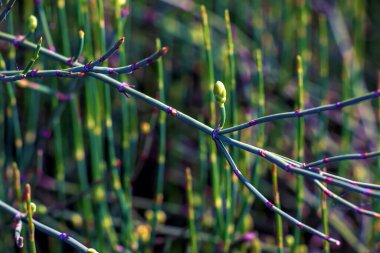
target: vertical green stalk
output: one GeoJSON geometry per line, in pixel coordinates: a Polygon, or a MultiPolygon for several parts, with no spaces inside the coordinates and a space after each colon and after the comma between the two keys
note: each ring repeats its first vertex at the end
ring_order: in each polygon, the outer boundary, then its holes
{"type": "MultiPolygon", "coordinates": [[[[325,100],[327,92],[328,86],[328,78],[329,64],[328,59],[329,55],[328,48],[328,39],[327,22],[325,16],[319,15],[319,46],[320,54],[320,75],[321,91],[320,95],[321,103],[325,100]]],[[[319,150],[323,150],[323,147],[325,147],[325,143],[324,139],[328,133],[327,132],[327,117],[324,115],[320,115],[321,118],[320,123],[320,131],[318,131],[318,139],[319,145],[317,145],[317,149],[318,155],[325,155],[319,150]]],[[[329,234],[328,225],[327,197],[322,190],[321,195],[321,206],[322,214],[323,232],[327,235],[329,234]]],[[[323,247],[324,253],[330,252],[330,246],[328,242],[324,240],[323,247]]]]}
{"type": "MultiPolygon", "coordinates": [[[[62,134],[60,122],[60,118],[56,118],[55,123],[53,127],[54,137],[53,141],[54,149],[55,172],[58,185],[58,195],[59,201],[64,202],[65,196],[65,171],[63,159],[62,138],[62,134]]],[[[38,13],[42,26],[43,32],[47,40],[50,49],[54,49],[55,50],[48,25],[48,21],[47,21],[45,12],[43,7],[42,3],[37,3],[38,7],[38,13]]],[[[53,97],[52,100],[52,106],[53,110],[59,106],[59,102],[57,98],[53,97]]],[[[53,81],[53,86],[56,87],[56,80],[53,81]]],[[[60,3],[58,2],[58,8],[60,3]]]]}
{"type": "MultiPolygon", "coordinates": [[[[234,43],[233,41],[231,27],[229,11],[225,9],[225,23],[227,38],[228,60],[229,76],[228,83],[227,87],[229,87],[230,114],[229,116],[231,125],[237,125],[237,117],[238,113],[237,111],[236,86],[236,72],[234,50],[234,43]]],[[[235,198],[234,197],[238,187],[236,180],[232,180],[234,176],[229,168],[228,164],[226,164],[227,168],[226,179],[227,188],[226,189],[230,200],[227,200],[226,205],[226,210],[227,212],[226,217],[225,234],[226,232],[225,241],[225,251],[228,251],[232,239],[232,235],[234,230],[234,225],[233,221],[234,215],[235,198]]],[[[238,159],[239,150],[236,147],[231,149],[232,157],[238,159]]],[[[238,134],[236,131],[232,136],[234,139],[238,139],[238,134]]]]}
{"type": "MultiPolygon", "coordinates": [[[[297,57],[297,79],[298,87],[296,103],[296,110],[302,110],[304,106],[303,83],[303,74],[304,76],[302,59],[299,54],[297,57]]],[[[304,161],[304,121],[303,117],[297,117],[297,124],[296,128],[297,134],[296,139],[297,137],[297,161],[304,161]]],[[[302,216],[304,196],[304,186],[303,177],[297,174],[296,187],[296,219],[301,220],[302,216]]],[[[295,226],[294,239],[295,237],[294,245],[291,251],[295,253],[300,244],[301,238],[301,229],[295,226]]]]}
{"type": "MultiPolygon", "coordinates": [[[[20,165],[21,168],[25,168],[28,167],[30,161],[35,154],[36,139],[38,135],[38,131],[37,127],[40,113],[39,114],[40,102],[40,92],[33,90],[25,94],[25,99],[27,104],[26,123],[26,128],[24,138],[25,142],[23,148],[23,158],[20,165]]],[[[33,34],[36,28],[38,23],[36,17],[34,16],[34,21],[29,21],[30,23],[28,29],[28,34],[33,34]]],[[[37,56],[34,61],[32,60],[29,65],[30,69],[37,59],[39,55],[35,55],[37,56]]],[[[24,67],[24,74],[27,68],[24,67]]]]}
{"type": "Polygon", "coordinates": [[[212,52],[211,40],[207,13],[206,9],[204,5],[201,5],[201,9],[202,21],[203,28],[204,44],[206,52],[206,57],[208,73],[208,92],[209,114],[209,122],[214,124],[215,120],[215,105],[213,102],[213,88],[215,83],[214,70],[212,52]]]}
{"type": "Polygon", "coordinates": [[[195,223],[195,218],[194,205],[192,180],[191,172],[190,168],[186,167],[186,189],[188,201],[188,218],[190,234],[190,241],[191,245],[190,248],[191,248],[190,252],[193,253],[197,253],[198,251],[197,238],[197,233],[195,223]]]}
{"type": "Polygon", "coordinates": [[[22,200],[21,187],[20,176],[20,172],[16,163],[14,163],[12,164],[13,176],[13,188],[16,199],[16,208],[21,209],[22,209],[22,200]]]}
{"type": "Polygon", "coordinates": [[[29,249],[31,253],[36,253],[35,237],[34,234],[35,233],[34,224],[32,220],[32,216],[34,211],[32,207],[31,198],[31,188],[29,184],[26,184],[25,188],[25,192],[26,208],[27,216],[29,239],[29,249]]]}
{"type": "MultiPolygon", "coordinates": [[[[58,188],[58,198],[60,202],[65,202],[65,170],[63,154],[62,132],[61,127],[61,122],[60,117],[55,118],[55,123],[53,127],[54,137],[53,141],[54,149],[54,154],[55,170],[58,188]]],[[[48,26],[44,9],[41,2],[38,6],[38,12],[42,26],[44,34],[48,42],[49,48],[55,48],[53,42],[51,38],[51,34],[48,26]]],[[[52,107],[54,111],[59,106],[59,102],[57,98],[52,97],[52,107]]],[[[57,88],[57,80],[53,80],[53,87],[57,88]]],[[[59,7],[61,2],[59,0],[58,7],[59,7]]]]}
{"type": "MultiPolygon", "coordinates": [[[[262,53],[260,49],[255,50],[255,54],[257,69],[256,82],[258,87],[257,112],[257,117],[260,117],[264,116],[265,110],[265,100],[264,79],[262,63],[262,53]]],[[[250,179],[252,184],[257,187],[258,187],[260,180],[262,176],[262,168],[264,164],[261,158],[256,157],[253,166],[253,171],[250,179]]],[[[251,205],[253,204],[254,199],[249,193],[246,198],[243,199],[242,207],[236,227],[238,231],[243,224],[243,218],[249,213],[251,205]]],[[[258,147],[263,147],[265,142],[265,129],[263,124],[257,126],[257,137],[256,142],[258,147]]]]}
{"type": "MultiPolygon", "coordinates": [[[[260,117],[264,116],[265,110],[265,98],[264,83],[264,79],[262,63],[262,54],[260,49],[257,49],[255,53],[256,53],[257,76],[258,92],[258,103],[257,116],[260,117]]],[[[262,173],[262,164],[263,166],[262,159],[257,159],[256,164],[254,169],[255,169],[252,180],[253,180],[253,184],[257,187],[260,181],[260,180],[262,173]]],[[[265,135],[264,129],[265,130],[263,123],[256,128],[258,128],[257,137],[257,146],[260,147],[264,147],[265,135]]]]}
{"type": "MultiPolygon", "coordinates": [[[[205,208],[205,197],[203,194],[207,186],[207,164],[208,166],[207,159],[207,137],[204,133],[199,131],[198,133],[199,151],[199,167],[198,165],[199,171],[199,182],[196,186],[196,193],[200,199],[200,202],[198,207],[197,205],[196,213],[196,217],[203,217],[204,212],[205,208]]],[[[200,115],[199,119],[202,123],[204,118],[200,115]]]]}
{"type": "MultiPolygon", "coordinates": [[[[128,158],[128,168],[129,178],[132,175],[136,160],[137,153],[138,131],[138,114],[137,109],[136,100],[132,99],[126,103],[127,107],[128,113],[123,117],[126,122],[124,122],[126,127],[128,128],[128,134],[126,134],[125,142],[128,142],[128,158]]],[[[121,17],[118,22],[118,34],[119,32],[119,28],[122,28],[119,35],[122,36],[127,35],[131,33],[132,22],[131,13],[133,8],[132,1],[119,0],[121,5],[123,3],[123,8],[127,8],[130,14],[126,18],[124,13],[121,17]],[[127,19],[127,22],[124,21],[127,19]]],[[[127,61],[127,55],[125,54],[127,51],[129,43],[126,43],[124,48],[124,58],[121,58],[123,56],[120,54],[120,60],[121,66],[125,66],[128,62],[127,61]]],[[[119,15],[126,12],[124,11],[119,11],[119,15]]],[[[125,80],[128,79],[124,76],[125,80]]],[[[126,102],[125,98],[123,102],[126,102]]]]}
{"type": "MultiPolygon", "coordinates": [[[[319,71],[321,87],[320,100],[321,98],[321,104],[323,104],[327,94],[328,88],[329,63],[329,59],[328,26],[326,18],[326,17],[320,14],[319,19],[319,44],[320,66],[319,71]]],[[[321,115],[325,124],[327,124],[326,120],[328,118],[323,115],[321,115]]]]}
{"type": "MultiPolygon", "coordinates": [[[[351,80],[352,68],[352,61],[353,59],[351,50],[343,55],[342,78],[342,100],[350,98],[352,94],[352,84],[351,80]]],[[[351,139],[351,127],[350,116],[352,112],[352,108],[347,108],[342,111],[342,136],[340,145],[341,153],[345,153],[349,152],[349,148],[351,139]]],[[[348,162],[344,161],[339,164],[338,171],[338,175],[343,176],[347,175],[347,169],[348,162]]]]}
{"type": "Polygon", "coordinates": [[[47,20],[45,10],[43,5],[43,1],[42,0],[39,2],[35,1],[35,3],[37,6],[37,8],[41,23],[44,34],[45,35],[48,46],[49,49],[55,51],[54,43],[53,42],[47,20]]]}
{"type": "MultiPolygon", "coordinates": [[[[207,182],[207,143],[205,134],[203,132],[199,132],[198,136],[199,146],[199,169],[200,173],[199,180],[200,183],[198,188],[200,193],[204,192],[207,182]]],[[[200,117],[200,121],[202,122],[202,117],[200,117]]]]}
{"type": "MultiPolygon", "coordinates": [[[[158,164],[156,182],[156,192],[154,210],[154,214],[152,222],[152,231],[151,242],[153,242],[155,235],[155,231],[157,223],[157,216],[158,212],[162,209],[163,198],[164,178],[165,166],[166,140],[166,113],[161,110],[158,117],[159,127],[159,143],[158,160],[158,164]]],[[[161,57],[157,61],[158,86],[159,93],[159,97],[161,102],[165,103],[165,92],[164,79],[163,62],[161,57]]],[[[160,39],[156,39],[156,50],[159,50],[161,47],[161,43],[160,39]]]]}
{"type": "MultiPolygon", "coordinates": [[[[322,190],[321,193],[321,206],[322,218],[323,228],[323,232],[327,235],[329,234],[328,219],[327,199],[327,196],[322,190]]],[[[325,253],[329,253],[330,251],[330,246],[328,241],[324,240],[323,243],[323,252],[325,253]]],[[[323,182],[324,183],[322,183],[325,187],[327,184],[323,182]]]]}
{"type": "MultiPolygon", "coordinates": [[[[208,123],[214,124],[215,120],[216,113],[213,95],[213,90],[215,82],[214,73],[214,68],[213,63],[211,41],[207,14],[205,6],[201,4],[201,11],[203,28],[204,44],[206,52],[206,58],[208,69],[208,100],[207,102],[209,106],[209,119],[208,123]]],[[[210,152],[211,173],[212,181],[212,189],[214,205],[216,213],[216,224],[215,228],[220,234],[223,230],[222,200],[220,192],[219,171],[217,162],[216,147],[215,143],[211,139],[208,144],[210,152]]]]}
{"type": "MultiPolygon", "coordinates": [[[[298,20],[300,23],[297,29],[298,43],[298,54],[302,57],[303,63],[303,75],[308,75],[308,66],[310,65],[311,53],[308,47],[309,39],[308,37],[309,35],[308,29],[311,15],[309,9],[307,0],[300,0],[298,1],[297,2],[297,12],[298,20]]],[[[307,85],[307,83],[304,84],[307,85]]]]}
{"type": "MultiPolygon", "coordinates": [[[[276,237],[277,249],[277,253],[283,253],[284,251],[283,238],[282,218],[279,214],[278,214],[276,212],[275,216],[276,226],[276,237]]],[[[275,164],[272,164],[272,179],[274,198],[274,203],[277,208],[281,208],[280,201],[280,197],[278,187],[278,185],[277,168],[275,164]]]]}
{"type": "MultiPolygon", "coordinates": [[[[104,104],[104,116],[106,128],[106,136],[108,147],[107,146],[108,154],[108,159],[109,163],[108,166],[112,171],[116,170],[116,159],[113,134],[111,112],[111,102],[110,87],[106,85],[103,85],[103,92],[100,88],[98,91],[98,97],[100,101],[97,101],[98,106],[97,111],[98,116],[96,122],[97,128],[96,132],[100,132],[97,135],[97,140],[99,144],[99,153],[103,154],[102,136],[101,129],[103,128],[102,123],[102,119],[99,112],[101,112],[100,104],[104,104]]],[[[91,15],[93,21],[97,17],[94,28],[93,41],[98,39],[99,43],[99,48],[95,48],[94,54],[101,53],[106,51],[106,40],[105,25],[103,7],[103,0],[96,0],[96,7],[91,15]]],[[[116,253],[117,249],[118,241],[116,233],[114,229],[112,219],[108,209],[106,198],[104,198],[100,203],[100,215],[103,219],[102,225],[104,230],[106,233],[112,248],[116,253]]],[[[103,179],[106,175],[106,171],[102,167],[100,173],[100,174],[103,179]]],[[[106,187],[104,183],[102,186],[104,191],[106,191],[106,187]]]]}
{"type": "Polygon", "coordinates": [[[232,126],[237,124],[237,111],[236,90],[236,78],[235,80],[236,72],[235,62],[234,49],[234,45],[232,35],[230,19],[229,12],[228,10],[225,10],[225,22],[227,38],[228,57],[229,77],[229,85],[226,86],[229,87],[229,97],[231,109],[230,110],[230,116],[232,126]]]}
{"type": "MultiPolygon", "coordinates": [[[[8,134],[6,141],[6,157],[7,159],[6,164],[9,164],[15,160],[20,164],[22,157],[22,150],[23,144],[20,125],[18,112],[17,107],[17,102],[16,98],[13,84],[7,84],[6,87],[8,98],[6,113],[7,130],[8,134]],[[11,153],[15,146],[15,154],[11,153]]],[[[15,69],[16,67],[15,59],[16,55],[16,51],[14,47],[11,47],[8,54],[8,62],[9,69],[15,69]]],[[[7,30],[10,34],[14,34],[13,19],[13,12],[10,12],[7,17],[7,30]]]]}
{"type": "MultiPolygon", "coordinates": [[[[283,18],[282,27],[282,44],[281,65],[280,70],[281,68],[281,75],[280,80],[287,80],[291,72],[293,48],[294,44],[294,30],[296,26],[295,24],[295,16],[292,12],[294,9],[294,1],[290,0],[285,0],[283,4],[283,11],[282,20],[283,18]]],[[[280,82],[285,84],[285,81],[280,82]]]]}
{"type": "MultiPolygon", "coordinates": [[[[103,177],[103,164],[101,148],[101,142],[100,138],[101,134],[100,120],[96,114],[100,114],[99,106],[100,102],[98,97],[99,95],[97,83],[92,79],[87,79],[85,86],[85,105],[86,110],[85,114],[86,128],[89,138],[89,145],[91,164],[92,177],[93,181],[101,180],[103,177]]],[[[83,0],[79,1],[81,13],[80,18],[82,18],[84,23],[83,26],[88,38],[90,38],[85,40],[85,45],[84,54],[86,57],[94,55],[91,40],[92,42],[92,32],[90,24],[87,1],[83,0]]],[[[94,187],[93,196],[93,204],[95,219],[99,221],[106,221],[104,213],[105,190],[103,184],[99,184],[94,187]]],[[[100,252],[105,251],[105,232],[102,222],[95,222],[95,231],[96,240],[95,247],[99,249],[100,252]]]]}
{"type": "MultiPolygon", "coordinates": [[[[82,120],[80,114],[78,96],[74,96],[69,102],[73,132],[74,144],[74,154],[75,162],[77,167],[80,191],[83,192],[88,189],[89,186],[87,168],[87,164],[85,158],[86,154],[85,154],[83,137],[82,120]]],[[[64,42],[63,45],[63,51],[64,55],[68,56],[71,52],[68,33],[66,12],[65,9],[65,3],[64,1],[58,5],[59,9],[60,25],[62,30],[61,34],[64,42]]],[[[94,221],[93,212],[90,199],[88,198],[81,198],[81,211],[86,215],[83,215],[87,235],[90,235],[94,225],[94,221]]],[[[83,49],[84,37],[84,32],[81,30],[79,33],[80,44],[78,54],[82,54],[81,53],[83,49]]],[[[81,55],[77,55],[78,57],[81,55]]]]}
{"type": "Polygon", "coordinates": [[[252,19],[254,39],[253,43],[254,41],[253,48],[262,48],[262,40],[263,36],[264,24],[262,8],[262,1],[260,0],[253,0],[251,4],[252,6],[252,19]]]}
{"type": "MultiPolygon", "coordinates": [[[[121,119],[122,123],[121,124],[122,132],[121,136],[122,140],[121,142],[122,150],[122,169],[124,174],[123,178],[123,182],[125,194],[126,203],[126,210],[124,219],[126,224],[122,228],[122,237],[126,239],[126,244],[131,247],[134,243],[133,232],[132,209],[132,199],[131,178],[133,167],[132,144],[131,141],[131,128],[132,128],[130,120],[134,113],[130,109],[129,101],[123,97],[121,99],[121,119]]],[[[126,29],[124,25],[122,14],[122,8],[127,8],[129,4],[129,0],[122,4],[123,1],[115,0],[114,4],[115,8],[115,18],[117,34],[117,37],[123,37],[126,29]]],[[[126,47],[127,46],[123,45],[118,50],[120,62],[121,67],[127,65],[126,47]]],[[[127,81],[126,76],[122,75],[119,79],[123,82],[127,81]]],[[[137,121],[137,116],[133,119],[137,121]]],[[[127,21],[129,24],[130,20],[127,21]]]]}
{"type": "MultiPolygon", "coordinates": [[[[21,184],[21,180],[20,171],[18,167],[16,162],[13,162],[12,167],[13,177],[12,179],[14,195],[15,195],[15,206],[14,206],[16,209],[23,210],[25,209],[24,200],[22,196],[21,184]]],[[[27,231],[23,230],[21,232],[22,237],[25,238],[26,232],[27,231]]],[[[26,248],[22,248],[21,250],[20,248],[21,253],[25,253],[26,252],[26,248]]]]}
{"type": "Polygon", "coordinates": [[[354,53],[355,57],[353,63],[353,76],[352,78],[354,83],[360,82],[360,78],[362,77],[362,73],[364,65],[365,42],[366,34],[365,28],[366,20],[366,1],[355,0],[353,6],[353,45],[354,53]]]}
{"type": "Polygon", "coordinates": [[[233,217],[233,213],[234,205],[232,205],[232,200],[233,196],[232,191],[232,175],[231,170],[229,166],[226,162],[221,159],[219,159],[220,164],[222,164],[225,170],[225,186],[226,184],[225,193],[225,202],[226,214],[224,236],[224,252],[229,252],[229,251],[231,244],[232,239],[232,235],[234,231],[233,217]]]}

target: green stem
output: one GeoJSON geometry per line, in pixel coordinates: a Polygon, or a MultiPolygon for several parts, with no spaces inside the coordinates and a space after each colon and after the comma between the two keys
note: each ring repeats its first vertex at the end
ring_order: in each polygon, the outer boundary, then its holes
{"type": "MultiPolygon", "coordinates": [[[[282,218],[279,214],[275,214],[276,228],[276,237],[277,249],[277,253],[284,253],[283,237],[282,218]]],[[[280,197],[278,187],[277,169],[276,165],[272,164],[272,180],[274,197],[274,201],[275,205],[277,208],[281,208],[280,201],[280,197]]]]}
{"type": "MultiPolygon", "coordinates": [[[[121,103],[121,114],[122,112],[121,120],[121,145],[122,149],[121,153],[122,157],[123,186],[126,203],[126,211],[123,213],[125,224],[122,228],[121,233],[124,239],[126,237],[126,245],[132,248],[137,244],[133,235],[132,205],[132,190],[131,179],[133,168],[133,161],[131,139],[131,125],[130,118],[136,116],[133,120],[137,120],[137,116],[131,110],[130,102],[122,96],[121,103]]],[[[123,37],[125,32],[128,32],[122,17],[122,8],[128,8],[131,2],[126,1],[124,6],[121,5],[121,1],[115,0],[114,4],[115,8],[115,13],[117,36],[119,37],[123,37]]],[[[119,49],[119,53],[120,65],[124,67],[127,63],[126,45],[122,45],[119,49]]],[[[120,78],[121,82],[128,81],[124,74],[120,78]]]]}
{"type": "MultiPolygon", "coordinates": [[[[201,5],[202,27],[203,28],[204,44],[206,54],[206,58],[208,69],[208,98],[207,103],[209,106],[209,124],[210,122],[214,123],[216,114],[215,113],[216,110],[214,100],[213,90],[215,82],[214,73],[214,67],[212,53],[211,39],[209,27],[208,18],[205,5],[201,5]]],[[[217,155],[215,144],[211,141],[209,141],[209,157],[211,165],[212,192],[213,196],[214,206],[216,213],[216,225],[215,229],[218,233],[222,233],[223,229],[222,200],[220,192],[219,180],[220,176],[216,157],[217,155]]]]}
{"type": "Polygon", "coordinates": [[[191,250],[190,252],[195,253],[199,252],[198,251],[197,238],[197,233],[195,223],[195,218],[194,205],[192,180],[191,172],[190,168],[186,168],[186,189],[188,201],[188,218],[190,234],[191,250]]]}
{"type": "MultiPolygon", "coordinates": [[[[321,190],[321,208],[322,216],[323,232],[327,235],[329,235],[329,231],[328,222],[329,222],[328,218],[327,201],[327,197],[323,190],[322,192],[321,190]]],[[[323,252],[325,253],[329,253],[330,251],[330,246],[328,242],[327,241],[323,241],[323,252]]],[[[326,183],[321,183],[325,186],[326,186],[326,183]]]]}
{"type": "Polygon", "coordinates": [[[42,0],[39,2],[35,1],[35,3],[37,6],[37,8],[40,19],[44,35],[45,35],[49,50],[55,51],[54,43],[53,42],[47,20],[45,11],[43,6],[43,2],[42,0]]]}
{"type": "MultiPolygon", "coordinates": [[[[303,68],[303,64],[301,56],[297,56],[297,81],[298,87],[296,105],[297,106],[296,110],[302,110],[304,106],[303,83],[303,74],[304,76],[303,68]]],[[[302,176],[298,175],[296,181],[296,219],[299,220],[302,218],[303,207],[304,197],[304,184],[302,176]]],[[[297,133],[296,140],[297,138],[297,161],[304,161],[304,121],[303,117],[298,117],[296,129],[297,133]]],[[[295,238],[294,244],[291,252],[296,252],[298,247],[300,246],[301,236],[301,229],[297,226],[295,226],[294,238],[295,238]]]]}
{"type": "MultiPolygon", "coordinates": [[[[158,164],[156,182],[156,190],[154,210],[154,214],[152,222],[152,234],[150,240],[152,244],[155,237],[155,233],[157,222],[157,217],[158,213],[162,208],[163,199],[164,179],[166,156],[165,158],[166,148],[166,112],[160,111],[158,116],[159,128],[159,143],[158,160],[158,164]]],[[[165,104],[165,94],[164,75],[163,62],[161,57],[157,62],[158,85],[159,95],[160,100],[165,104]]],[[[161,43],[160,39],[156,39],[156,48],[161,49],[161,43]]]]}
{"type": "MultiPolygon", "coordinates": [[[[228,65],[228,79],[229,85],[226,86],[231,88],[229,90],[230,121],[231,125],[237,125],[238,108],[236,92],[236,69],[235,62],[234,41],[232,35],[231,25],[229,11],[226,9],[224,14],[227,39],[228,65]]],[[[233,208],[236,204],[235,196],[237,195],[237,191],[238,187],[237,182],[229,169],[228,171],[226,180],[228,193],[230,196],[230,203],[227,203],[227,213],[225,229],[226,231],[226,235],[225,250],[228,251],[232,240],[234,240],[232,236],[234,231],[234,216],[235,208],[233,208]]],[[[235,159],[239,159],[239,151],[236,147],[231,147],[231,151],[232,155],[235,159]]],[[[225,110],[223,105],[221,113],[222,126],[224,124],[225,118],[225,110]]],[[[233,138],[238,139],[239,137],[238,133],[234,133],[232,136],[233,138]]]]}
{"type": "Polygon", "coordinates": [[[29,184],[26,184],[25,189],[26,205],[27,219],[28,223],[29,243],[29,248],[31,253],[36,253],[35,237],[34,224],[32,218],[33,212],[31,202],[31,188],[29,184]]]}

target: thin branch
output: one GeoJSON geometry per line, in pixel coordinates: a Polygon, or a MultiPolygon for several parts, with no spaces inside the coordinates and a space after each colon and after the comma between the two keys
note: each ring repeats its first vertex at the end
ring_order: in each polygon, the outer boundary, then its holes
{"type": "Polygon", "coordinates": [[[215,139],[216,144],[222,152],[225,157],[232,168],[234,172],[239,179],[258,199],[264,203],[267,208],[280,215],[285,219],[286,219],[300,228],[305,230],[312,234],[337,245],[340,245],[340,241],[333,238],[305,224],[294,218],[290,215],[278,208],[273,204],[253,186],[249,182],[241,173],[221,141],[217,139],[215,139]]]}
{"type": "Polygon", "coordinates": [[[314,182],[326,195],[327,196],[337,202],[361,214],[377,218],[380,218],[380,213],[362,208],[342,198],[338,195],[334,193],[326,187],[320,182],[318,180],[314,180],[314,182]]]}
{"type": "Polygon", "coordinates": [[[230,133],[248,128],[263,123],[275,121],[281,119],[293,118],[297,118],[310,115],[332,110],[339,110],[345,107],[355,105],[362,102],[376,98],[380,96],[380,89],[375,91],[371,92],[361,96],[334,103],[334,104],[325,105],[304,110],[297,110],[293,112],[289,112],[274,114],[258,118],[242,124],[221,130],[218,134],[225,134],[230,133]]]}
{"type": "Polygon", "coordinates": [[[16,0],[10,0],[6,5],[0,15],[0,23],[2,23],[6,18],[6,17],[10,12],[12,8],[12,7],[16,0]]]}
{"type": "MultiPolygon", "coordinates": [[[[89,248],[84,245],[76,240],[72,237],[67,234],[58,231],[42,223],[37,221],[33,218],[32,221],[36,229],[37,229],[41,232],[59,239],[75,248],[76,249],[81,252],[88,252],[89,248]]],[[[5,211],[14,216],[19,215],[21,212],[6,203],[1,200],[0,201],[0,209],[4,210],[5,211]]],[[[26,223],[27,221],[27,217],[22,215],[20,216],[22,220],[22,221],[26,223]]]]}
{"type": "Polygon", "coordinates": [[[313,167],[325,164],[347,160],[359,160],[377,157],[380,156],[380,151],[373,151],[375,152],[363,153],[347,154],[329,157],[325,157],[325,158],[312,162],[306,164],[305,166],[308,167],[313,167]]]}

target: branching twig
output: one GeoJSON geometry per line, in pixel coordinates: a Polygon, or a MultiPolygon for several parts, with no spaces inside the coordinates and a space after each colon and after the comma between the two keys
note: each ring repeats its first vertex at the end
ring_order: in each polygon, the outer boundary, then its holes
{"type": "MultiPolygon", "coordinates": [[[[36,219],[31,219],[36,229],[46,234],[54,237],[61,240],[70,245],[76,249],[81,252],[89,252],[90,248],[87,247],[70,236],[66,234],[64,237],[65,233],[60,232],[42,223],[35,220],[36,219]]],[[[0,201],[0,209],[4,210],[10,214],[14,216],[15,216],[21,213],[19,211],[1,200],[0,201]]],[[[23,222],[27,222],[27,217],[21,217],[21,218],[23,222]]]]}
{"type": "MultiPolygon", "coordinates": [[[[370,93],[363,96],[339,102],[335,104],[318,107],[300,111],[278,114],[263,117],[253,121],[237,126],[216,132],[212,128],[197,120],[169,106],[134,89],[130,86],[116,80],[103,74],[110,74],[109,68],[99,67],[95,66],[98,62],[83,65],[75,62],[70,62],[70,59],[44,48],[41,48],[41,53],[58,61],[75,66],[73,69],[78,72],[87,72],[87,75],[94,77],[100,80],[126,94],[130,95],[147,103],[165,112],[183,122],[213,137],[218,147],[220,148],[242,183],[272,210],[291,222],[299,226],[307,231],[333,243],[340,244],[338,241],[298,221],[291,216],[272,205],[260,192],[249,183],[239,171],[223,145],[222,141],[229,144],[250,152],[263,158],[275,164],[289,173],[293,173],[301,175],[313,180],[321,181],[369,196],[380,197],[379,186],[354,181],[336,176],[328,173],[322,172],[317,168],[305,165],[263,149],[258,148],[225,136],[224,133],[240,130],[253,125],[283,118],[299,117],[329,110],[339,109],[343,107],[357,104],[366,100],[377,98],[380,94],[379,90],[370,93]]],[[[120,68],[111,69],[117,73],[127,73],[144,66],[166,53],[167,48],[163,48],[151,56],[135,64],[120,68]]],[[[6,33],[0,32],[0,39],[9,41],[11,44],[15,37],[6,33]]],[[[26,40],[20,42],[19,46],[33,49],[36,45],[26,40]]],[[[377,217],[374,213],[370,214],[367,210],[359,210],[359,212],[377,217]]],[[[357,156],[351,155],[346,159],[355,159],[357,156]]],[[[352,203],[346,205],[352,207],[357,210],[352,203]]],[[[371,152],[365,156],[370,157],[371,152]]]]}
{"type": "Polygon", "coordinates": [[[340,245],[340,241],[337,240],[303,223],[294,218],[290,215],[278,208],[273,204],[252,185],[249,182],[241,173],[235,164],[233,160],[224,146],[224,145],[220,140],[216,140],[216,143],[232,168],[234,172],[239,179],[257,198],[265,204],[267,208],[280,215],[284,218],[298,226],[301,229],[303,229],[321,238],[337,245],[340,245]]]}

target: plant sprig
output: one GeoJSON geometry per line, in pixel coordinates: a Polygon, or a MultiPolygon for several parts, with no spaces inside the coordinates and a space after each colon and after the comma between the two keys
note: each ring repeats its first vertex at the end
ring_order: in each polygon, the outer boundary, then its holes
{"type": "MultiPolygon", "coordinates": [[[[302,175],[308,178],[339,186],[351,191],[355,191],[369,196],[380,197],[379,191],[373,190],[353,184],[336,176],[334,177],[321,173],[320,170],[313,168],[307,168],[299,162],[295,162],[289,159],[263,149],[258,148],[225,136],[222,132],[214,133],[214,129],[175,109],[159,101],[137,91],[105,75],[97,73],[89,72],[88,75],[97,78],[114,87],[120,89],[122,86],[122,91],[127,93],[132,96],[142,100],[165,112],[179,120],[192,126],[202,131],[211,136],[215,134],[214,139],[218,146],[222,151],[230,164],[242,183],[272,210],[278,213],[291,222],[297,224],[309,232],[333,243],[340,244],[336,239],[329,237],[318,231],[302,223],[280,210],[272,206],[268,200],[243,177],[225,149],[222,141],[228,144],[233,145],[241,149],[246,150],[267,160],[277,165],[289,173],[294,173],[302,175]]],[[[333,105],[333,109],[344,106],[353,105],[363,101],[379,97],[379,92],[375,91],[366,95],[341,102],[333,105]]],[[[62,56],[45,48],[41,48],[41,53],[61,62],[67,63],[68,58],[62,56]]],[[[0,39],[12,42],[15,36],[0,32],[0,39]]],[[[308,109],[308,110],[293,112],[291,116],[295,116],[306,115],[305,112],[315,112],[316,108],[308,109]]],[[[27,41],[21,41],[20,46],[34,49],[36,45],[27,41]]],[[[331,105],[319,107],[319,110],[325,110],[332,109],[331,105]]],[[[75,63],[78,67],[82,67],[79,63],[75,63]]]]}

